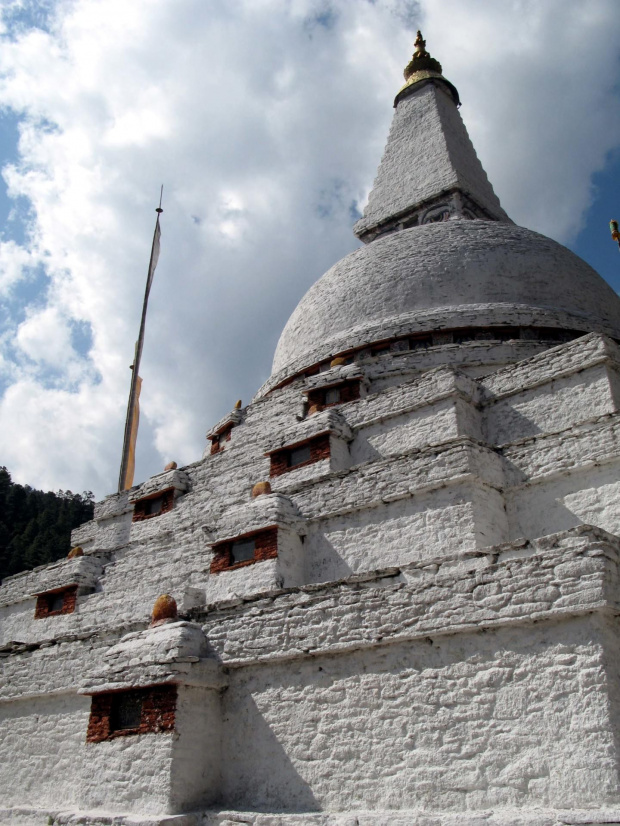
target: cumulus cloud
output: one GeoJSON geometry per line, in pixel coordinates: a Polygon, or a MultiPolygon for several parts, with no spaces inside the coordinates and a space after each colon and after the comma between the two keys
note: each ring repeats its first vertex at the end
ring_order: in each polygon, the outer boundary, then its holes
{"type": "Polygon", "coordinates": [[[45,293],[12,308],[10,335],[0,338],[0,365],[7,386],[0,404],[1,459],[19,480],[36,485],[108,492],[115,487],[129,380],[159,185],[165,183],[161,257],[151,296],[143,365],[142,421],[138,457],[138,478],[157,472],[169,458],[184,463],[198,459],[204,446],[204,431],[242,397],[246,403],[267,376],[278,335],[299,298],[324,270],[357,245],[350,228],[371,186],[392,115],[391,103],[419,25],[465,102],[462,112],[480,155],[508,212],[518,221],[565,241],[576,231],[591,197],[591,177],[617,142],[616,61],[619,29],[613,0],[580,3],[474,0],[361,0],[351,3],[322,0],[165,0],[50,0],[43,19],[29,20],[15,3],[4,6],[0,77],[0,104],[21,116],[18,158],[2,170],[10,196],[29,204],[23,244],[6,237],[0,244],[0,290],[9,295],[32,266],[45,268],[45,293]]]}

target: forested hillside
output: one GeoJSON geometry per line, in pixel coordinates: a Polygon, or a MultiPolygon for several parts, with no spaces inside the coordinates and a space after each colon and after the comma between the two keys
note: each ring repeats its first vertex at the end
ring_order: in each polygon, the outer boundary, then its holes
{"type": "Polygon", "coordinates": [[[70,549],[70,534],[72,529],[93,517],[94,498],[92,493],[75,494],[70,491],[45,492],[12,482],[10,475],[5,467],[0,467],[0,578],[65,557],[70,549]]]}

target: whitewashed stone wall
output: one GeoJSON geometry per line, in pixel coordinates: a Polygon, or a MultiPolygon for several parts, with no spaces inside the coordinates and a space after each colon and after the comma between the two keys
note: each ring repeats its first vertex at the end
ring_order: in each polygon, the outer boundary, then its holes
{"type": "MultiPolygon", "coordinates": [[[[204,824],[411,824],[426,811],[441,812],[442,825],[461,812],[525,812],[541,807],[555,825],[558,809],[619,806],[616,742],[620,705],[616,619],[618,603],[617,539],[585,524],[619,534],[620,440],[617,345],[596,333],[483,375],[447,363],[422,372],[396,354],[356,364],[368,387],[364,398],[303,419],[304,379],[239,410],[226,448],[174,474],[177,493],[172,512],[132,524],[132,501],[170,484],[164,473],[124,496],[109,496],[73,537],[87,555],[10,578],[0,588],[0,737],[13,758],[0,769],[1,823],[69,823],[76,812],[90,812],[84,823],[108,823],[101,811],[115,812],[116,822],[153,824],[209,807],[204,824]],[[162,592],[173,593],[184,615],[202,624],[206,646],[193,659],[184,655],[164,679],[179,681],[177,732],[85,743],[89,701],[82,691],[105,672],[114,644],[146,629],[154,599],[162,592]],[[211,575],[212,543],[276,524],[279,530],[278,559],[211,575]],[[269,452],[327,428],[331,431],[332,458],[271,479],[275,493],[251,500],[252,485],[269,478],[269,452]],[[79,580],[83,588],[74,614],[34,620],[34,593],[79,580]],[[332,811],[331,815],[240,815],[242,809],[332,811]],[[205,662],[221,669],[221,682],[204,684],[205,662]],[[26,786],[27,797],[9,780],[13,776],[26,786]]],[[[157,660],[139,655],[132,667],[133,685],[164,678],[157,660]]],[[[330,381],[329,370],[313,382],[330,381]]]]}

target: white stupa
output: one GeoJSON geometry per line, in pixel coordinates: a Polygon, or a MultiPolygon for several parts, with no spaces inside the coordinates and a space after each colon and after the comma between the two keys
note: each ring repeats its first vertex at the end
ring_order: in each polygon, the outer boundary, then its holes
{"type": "Polygon", "coordinates": [[[0,739],[0,824],[88,824],[92,826],[458,826],[620,824],[620,653],[618,639],[620,532],[620,299],[589,266],[556,242],[514,224],[504,212],[478,160],[458,112],[458,94],[418,36],[373,192],[355,231],[365,244],[331,268],[301,300],[280,336],[271,377],[247,408],[238,407],[209,430],[205,456],[185,469],[172,468],[96,505],[95,518],[74,532],[75,552],[63,561],[5,579],[0,589],[0,739]]]}

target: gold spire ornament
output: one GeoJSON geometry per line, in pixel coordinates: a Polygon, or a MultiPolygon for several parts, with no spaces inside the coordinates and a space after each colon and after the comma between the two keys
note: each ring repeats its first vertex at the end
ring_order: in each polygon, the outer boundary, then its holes
{"type": "Polygon", "coordinates": [[[406,92],[415,85],[423,81],[433,79],[439,80],[447,87],[453,98],[456,105],[461,106],[458,92],[454,86],[443,77],[441,63],[430,55],[426,48],[426,43],[419,29],[414,43],[415,49],[414,54],[404,70],[405,83],[398,93],[394,103],[395,108],[406,92]]]}
{"type": "Polygon", "coordinates": [[[619,228],[618,221],[612,219],[609,225],[612,239],[618,243],[620,249],[620,233],[619,228]]]}
{"type": "Polygon", "coordinates": [[[423,38],[421,31],[418,30],[416,39],[414,44],[415,50],[411,60],[404,70],[404,77],[407,82],[415,73],[423,71],[432,72],[440,76],[442,73],[442,66],[436,59],[432,58],[426,50],[426,42],[423,38]]]}

